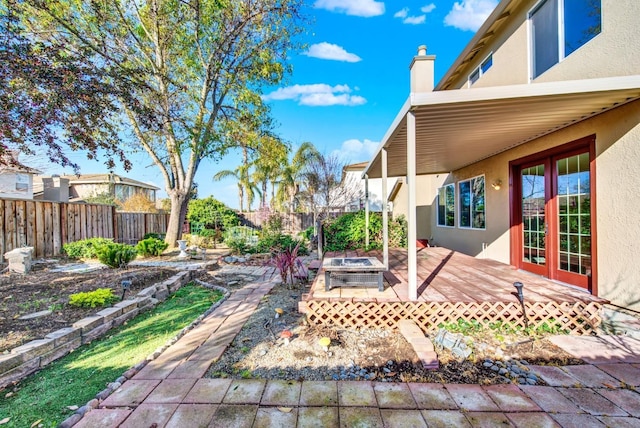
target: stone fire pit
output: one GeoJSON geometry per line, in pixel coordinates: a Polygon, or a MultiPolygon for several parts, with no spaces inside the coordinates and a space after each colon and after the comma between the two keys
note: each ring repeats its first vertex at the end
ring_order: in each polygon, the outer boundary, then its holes
{"type": "Polygon", "coordinates": [[[386,270],[384,265],[375,257],[349,257],[345,258],[325,258],[323,261],[323,269],[325,273],[325,290],[328,291],[334,286],[345,287],[372,287],[377,286],[379,291],[384,291],[383,276],[383,272],[386,270]]]}

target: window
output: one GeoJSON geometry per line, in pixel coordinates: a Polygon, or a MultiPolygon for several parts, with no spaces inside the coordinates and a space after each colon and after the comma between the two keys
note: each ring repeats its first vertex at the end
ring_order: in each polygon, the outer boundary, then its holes
{"type": "Polygon", "coordinates": [[[22,174],[18,173],[17,175],[16,173],[16,181],[15,190],[18,192],[27,192],[29,187],[29,178],[28,174],[22,174]]]}
{"type": "Polygon", "coordinates": [[[469,76],[468,81],[470,87],[474,83],[485,73],[491,68],[492,64],[492,52],[488,57],[483,60],[479,67],[475,68],[469,76]]]}
{"type": "Polygon", "coordinates": [[[450,184],[442,187],[438,190],[438,215],[437,224],[440,226],[451,227],[455,227],[455,188],[453,184],[450,184]]]}
{"type": "Polygon", "coordinates": [[[484,229],[486,225],[485,222],[485,180],[484,175],[467,180],[458,182],[459,194],[459,227],[463,228],[484,229]]]}
{"type": "Polygon", "coordinates": [[[601,32],[601,0],[543,0],[530,12],[529,17],[531,33],[532,69],[532,78],[536,78],[557,63],[586,43],[601,32]]]}

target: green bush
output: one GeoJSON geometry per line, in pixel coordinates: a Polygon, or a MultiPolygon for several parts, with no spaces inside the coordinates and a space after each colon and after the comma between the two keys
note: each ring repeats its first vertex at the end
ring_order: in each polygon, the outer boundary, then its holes
{"type": "Polygon", "coordinates": [[[118,299],[110,288],[100,288],[90,292],[78,292],[80,293],[71,294],[69,304],[73,306],[87,308],[92,308],[110,305],[118,300],[118,299]]]}
{"type": "Polygon", "coordinates": [[[239,218],[236,212],[229,208],[223,203],[210,196],[203,199],[194,199],[189,202],[187,214],[187,218],[190,223],[196,223],[201,225],[205,229],[214,229],[226,230],[239,224],[239,218]]]}
{"type": "Polygon", "coordinates": [[[256,245],[253,249],[253,252],[260,253],[270,253],[281,252],[288,249],[291,249],[301,242],[301,244],[297,252],[300,256],[308,254],[308,249],[303,240],[302,242],[289,235],[279,233],[281,234],[263,234],[256,245]]]}
{"type": "Polygon", "coordinates": [[[110,242],[96,248],[96,251],[99,261],[104,264],[112,268],[119,268],[126,267],[130,261],[136,257],[136,248],[130,245],[110,242]]]}
{"type": "Polygon", "coordinates": [[[147,233],[143,236],[143,240],[146,239],[151,238],[155,238],[160,240],[164,240],[166,236],[166,234],[160,233],[147,233]]]}
{"type": "Polygon", "coordinates": [[[258,233],[255,229],[245,226],[234,226],[227,230],[224,235],[224,243],[236,254],[244,254],[256,246],[259,240],[258,233]]]}
{"type": "MultiPolygon", "coordinates": [[[[324,251],[342,251],[352,249],[365,249],[365,228],[366,220],[364,211],[359,211],[345,214],[334,219],[329,219],[323,223],[324,247],[324,251]]],[[[406,221],[403,216],[399,216],[398,218],[389,222],[389,241],[391,247],[406,247],[407,243],[407,226],[406,221]]],[[[377,212],[370,213],[369,224],[369,249],[379,249],[383,247],[382,236],[382,214],[377,212]]]]}
{"type": "Polygon", "coordinates": [[[67,255],[68,257],[76,259],[92,259],[97,258],[96,248],[108,243],[112,243],[112,239],[102,238],[92,238],[63,244],[63,250],[67,255]]]}
{"type": "Polygon", "coordinates": [[[138,242],[136,249],[137,253],[145,257],[154,256],[160,256],[165,249],[166,251],[168,244],[162,240],[153,237],[149,237],[138,242]]]}

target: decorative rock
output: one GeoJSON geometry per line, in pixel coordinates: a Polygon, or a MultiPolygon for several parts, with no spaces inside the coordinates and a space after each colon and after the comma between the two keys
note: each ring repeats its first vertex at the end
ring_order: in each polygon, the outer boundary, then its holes
{"type": "Polygon", "coordinates": [[[9,271],[22,274],[26,274],[31,270],[32,260],[33,247],[23,247],[21,248],[17,248],[10,251],[4,253],[4,257],[8,262],[8,267],[9,271]]]}
{"type": "Polygon", "coordinates": [[[529,378],[527,378],[526,381],[526,383],[530,385],[534,385],[537,384],[537,381],[533,379],[529,378]]]}
{"type": "Polygon", "coordinates": [[[52,314],[52,310],[44,310],[42,311],[41,311],[25,315],[22,316],[17,319],[21,320],[26,320],[39,318],[45,316],[52,314]]]}
{"type": "Polygon", "coordinates": [[[500,368],[498,365],[495,364],[491,366],[490,369],[495,372],[499,372],[500,368]]]}
{"type": "Polygon", "coordinates": [[[490,361],[486,361],[483,363],[483,367],[487,368],[491,368],[489,367],[493,366],[493,362],[489,360],[490,361]]]}
{"type": "Polygon", "coordinates": [[[500,375],[504,375],[508,373],[509,371],[505,368],[500,368],[498,372],[500,375]]]}
{"type": "Polygon", "coordinates": [[[85,405],[76,410],[76,412],[75,413],[80,415],[83,416],[87,413],[92,410],[92,408],[86,405],[85,405]]]}

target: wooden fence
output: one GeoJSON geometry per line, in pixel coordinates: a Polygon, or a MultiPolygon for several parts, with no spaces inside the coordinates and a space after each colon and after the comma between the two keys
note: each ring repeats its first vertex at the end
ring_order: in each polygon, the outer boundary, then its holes
{"type": "MultiPolygon", "coordinates": [[[[279,213],[282,219],[283,230],[289,233],[296,234],[310,227],[314,227],[314,217],[312,213],[279,213]]],[[[267,219],[263,218],[264,214],[258,211],[250,212],[238,213],[244,220],[244,224],[253,227],[260,228],[267,219]]],[[[327,215],[330,217],[337,217],[345,213],[343,212],[332,212],[327,215]]]]}
{"type": "Polygon", "coordinates": [[[136,243],[147,233],[166,233],[169,214],[127,213],[116,212],[115,207],[107,205],[8,199],[0,199],[0,255],[15,248],[32,245],[36,257],[50,257],[62,254],[62,245],[66,243],[94,237],[110,238],[117,242],[136,243]]]}

